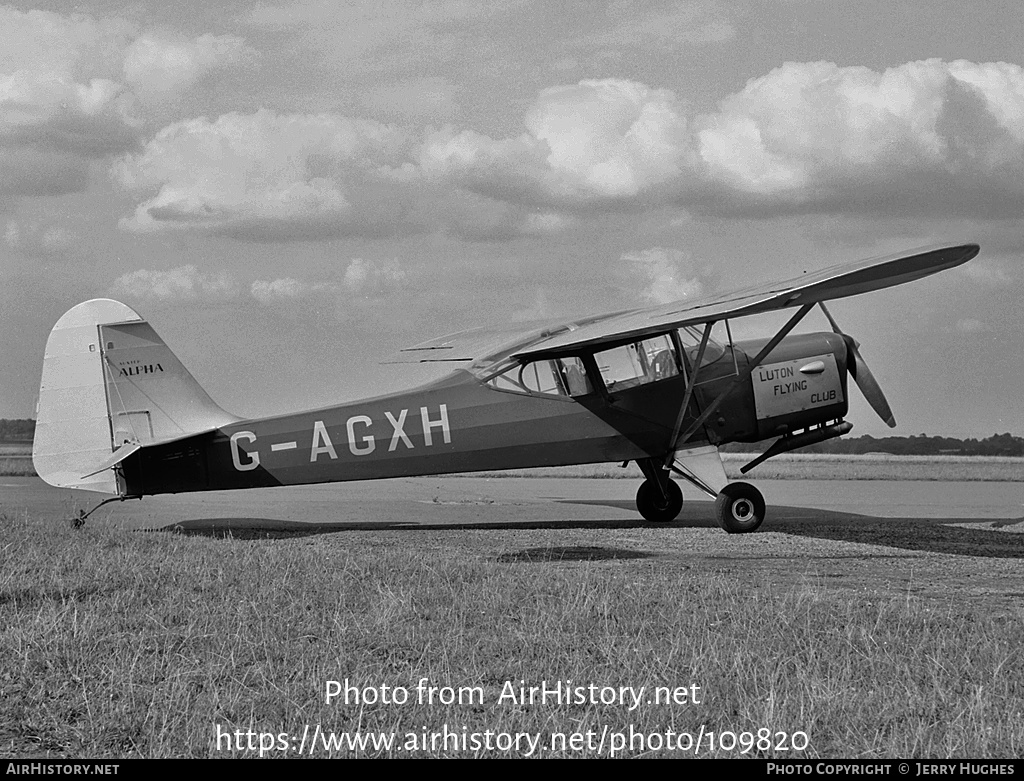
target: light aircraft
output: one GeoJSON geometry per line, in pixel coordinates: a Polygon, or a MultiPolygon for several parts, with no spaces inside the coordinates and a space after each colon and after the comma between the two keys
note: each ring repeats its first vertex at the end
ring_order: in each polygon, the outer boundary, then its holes
{"type": "Polygon", "coordinates": [[[896,425],[891,410],[852,337],[842,332],[823,302],[909,282],[968,261],[980,251],[976,243],[927,249],[852,263],[739,292],[540,326],[526,332],[476,329],[429,341],[406,350],[409,360],[454,363],[454,371],[437,381],[414,389],[317,410],[258,419],[240,419],[217,406],[146,321],[126,305],[109,299],[94,299],[73,307],[58,320],[46,344],[32,457],[38,474],[51,485],[112,494],[107,502],[167,493],[290,485],[515,468],[636,461],[645,477],[635,497],[639,513],[650,522],[671,522],[682,510],[682,493],[673,473],[715,499],[716,518],[727,533],[756,531],[765,517],[765,501],[754,485],[728,481],[717,448],[726,443],[775,440],[741,472],[777,454],[848,433],[847,377],[852,376],[872,407],[889,426],[896,425]],[[769,339],[733,341],[729,320],[779,309],[797,309],[787,322],[769,339]],[[791,334],[794,327],[817,304],[831,324],[831,332],[791,334]],[[712,339],[715,325],[725,338],[712,339]]]}

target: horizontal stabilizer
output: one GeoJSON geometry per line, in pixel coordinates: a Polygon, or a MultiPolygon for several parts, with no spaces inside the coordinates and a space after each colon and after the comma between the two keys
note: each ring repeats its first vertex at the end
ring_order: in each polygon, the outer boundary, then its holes
{"type": "Polygon", "coordinates": [[[137,442],[127,442],[122,445],[94,471],[82,476],[83,480],[98,474],[117,465],[129,456],[143,447],[137,442]]]}

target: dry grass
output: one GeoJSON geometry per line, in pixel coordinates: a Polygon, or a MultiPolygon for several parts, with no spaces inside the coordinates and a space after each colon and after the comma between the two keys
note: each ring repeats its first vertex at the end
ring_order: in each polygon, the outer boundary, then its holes
{"type": "Polygon", "coordinates": [[[24,477],[37,475],[32,464],[31,458],[15,457],[0,457],[0,476],[20,476],[24,477]]]}
{"type": "MultiPolygon", "coordinates": [[[[791,453],[771,459],[747,473],[747,477],[754,479],[920,480],[927,481],[981,481],[1014,482],[1024,481],[1024,458],[976,456],[897,456],[884,454],[870,455],[840,455],[791,453]]],[[[742,477],[739,468],[754,456],[739,454],[725,454],[724,459],[727,472],[734,478],[742,477]]]]}
{"type": "MultiPolygon", "coordinates": [[[[729,576],[690,574],[679,558],[660,558],[623,546],[607,530],[585,530],[586,546],[565,532],[369,532],[288,540],[248,541],[120,531],[93,525],[77,532],[55,522],[22,517],[0,519],[0,757],[201,757],[261,753],[215,747],[215,728],[300,736],[306,724],[329,730],[421,734],[424,729],[539,733],[603,731],[657,733],[707,730],[807,732],[810,747],[804,752],[752,750],[752,755],[842,757],[1012,757],[1024,750],[1022,628],[1016,621],[918,601],[910,596],[882,599],[829,589],[825,583],[754,588],[729,576]],[[701,687],[702,704],[622,706],[500,703],[497,698],[505,683],[568,680],[580,685],[701,687]],[[483,703],[383,705],[324,703],[326,681],[347,679],[361,686],[414,688],[423,677],[436,686],[481,687],[483,703]]],[[[314,754],[450,755],[458,751],[325,750],[314,754]]],[[[586,749],[553,752],[577,757],[597,753],[586,749]]],[[[492,755],[524,753],[497,750],[466,753],[492,755]]]]}
{"type": "Polygon", "coordinates": [[[34,476],[36,473],[33,466],[31,457],[32,447],[31,443],[8,443],[0,442],[0,476],[34,476]]]}

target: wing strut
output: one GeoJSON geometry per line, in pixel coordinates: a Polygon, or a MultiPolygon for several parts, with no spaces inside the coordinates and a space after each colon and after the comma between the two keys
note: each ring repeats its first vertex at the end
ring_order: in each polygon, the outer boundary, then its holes
{"type": "MultiPolygon", "coordinates": [[[[673,445],[677,442],[687,408],[693,393],[710,335],[715,322],[710,320],[705,327],[691,373],[688,379],[681,406],[674,426],[672,435],[669,441],[673,445]]],[[[673,331],[673,339],[680,357],[680,361],[685,365],[683,348],[676,331],[673,331]]],[[[670,469],[674,458],[675,447],[670,447],[665,466],[670,469]]]]}
{"type": "MultiPolygon", "coordinates": [[[[671,448],[666,458],[666,467],[671,466],[677,446],[681,442],[685,443],[704,423],[710,416],[714,414],[724,401],[739,385],[747,380],[764,359],[799,322],[813,307],[813,303],[803,305],[764,347],[743,371],[739,373],[726,390],[721,393],[706,407],[704,411],[686,430],[681,436],[674,435],[671,448]]],[[[690,385],[695,385],[696,379],[699,369],[698,363],[688,386],[686,397],[689,398],[690,385]]],[[[679,417],[680,424],[686,407],[681,410],[679,417]]],[[[705,333],[705,340],[710,330],[710,322],[705,333]]]]}

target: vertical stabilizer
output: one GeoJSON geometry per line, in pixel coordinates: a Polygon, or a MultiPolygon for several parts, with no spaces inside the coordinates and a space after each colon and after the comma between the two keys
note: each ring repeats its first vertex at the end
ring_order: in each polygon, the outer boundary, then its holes
{"type": "Polygon", "coordinates": [[[126,305],[109,299],[94,299],[70,309],[55,325],[46,344],[33,449],[33,462],[38,475],[51,485],[121,494],[112,454],[127,442],[133,446],[119,451],[127,455],[139,447],[210,430],[237,420],[215,404],[144,319],[126,305]]]}
{"type": "Polygon", "coordinates": [[[99,325],[106,379],[107,399],[115,448],[129,441],[144,445],[178,438],[213,429],[239,419],[220,409],[146,321],[131,322],[99,325]]]}

